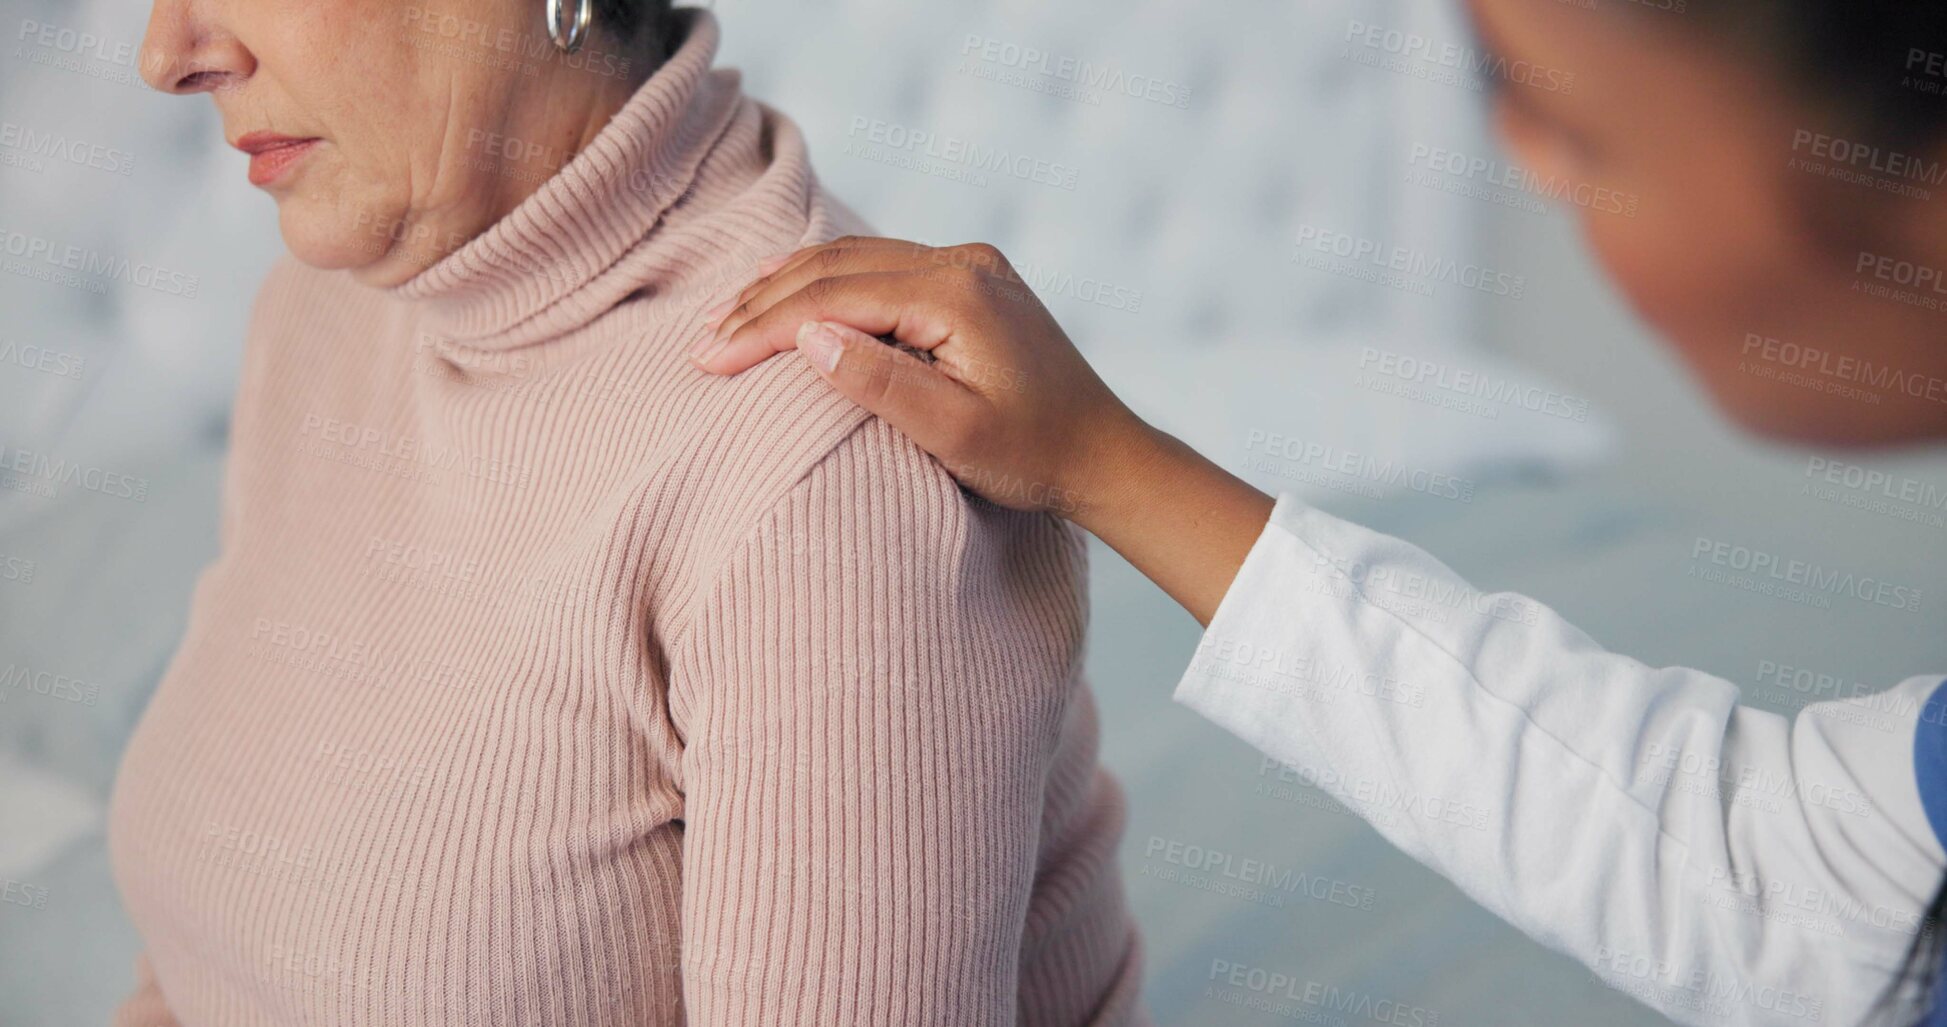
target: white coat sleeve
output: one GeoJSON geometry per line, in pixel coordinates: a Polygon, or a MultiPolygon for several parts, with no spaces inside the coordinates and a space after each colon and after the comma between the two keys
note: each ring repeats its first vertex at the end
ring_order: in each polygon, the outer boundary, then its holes
{"type": "Polygon", "coordinates": [[[1947,861],[1922,807],[1914,769],[1914,728],[1938,677],[1912,679],[1884,693],[1807,706],[1794,720],[1740,705],[1736,686],[1698,670],[1650,667],[1607,651],[1545,607],[1518,594],[1481,594],[1424,551],[1283,497],[1217,612],[1174,697],[1346,803],[1394,843],[1538,941],[1578,958],[1606,981],[1683,1024],[1857,1024],[1891,982],[1947,861]]]}

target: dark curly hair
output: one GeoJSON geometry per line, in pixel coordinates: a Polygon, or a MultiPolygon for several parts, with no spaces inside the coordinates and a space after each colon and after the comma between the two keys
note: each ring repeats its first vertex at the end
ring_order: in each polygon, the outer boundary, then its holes
{"type": "Polygon", "coordinates": [[[594,0],[593,17],[596,27],[623,41],[643,39],[666,43],[673,0],[594,0]]]}
{"type": "Polygon", "coordinates": [[[1813,109],[1852,124],[1886,142],[1925,145],[1947,136],[1947,5],[1932,0],[1687,0],[1688,13],[1716,38],[1745,51],[1772,70],[1790,93],[1813,109]]]}
{"type": "MultiPolygon", "coordinates": [[[[1599,0],[1606,8],[1683,32],[1700,34],[1708,45],[1725,49],[1763,73],[1819,128],[1902,153],[1931,155],[1947,144],[1947,4],[1937,0],[1599,0]]],[[[1910,212],[1889,193],[1852,189],[1843,193],[1826,182],[1803,178],[1797,183],[1809,227],[1835,256],[1876,245],[1889,225],[1899,225],[1910,212]]],[[[1936,947],[1918,955],[1937,962],[1942,952],[1936,947]]],[[[1933,910],[1947,913],[1947,889],[1933,910]]]]}

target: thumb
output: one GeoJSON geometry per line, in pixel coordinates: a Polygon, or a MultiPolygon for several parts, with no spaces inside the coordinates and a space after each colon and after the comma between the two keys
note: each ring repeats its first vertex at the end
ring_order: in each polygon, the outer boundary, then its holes
{"type": "Polygon", "coordinates": [[[809,321],[800,326],[796,345],[816,371],[844,395],[912,438],[922,448],[940,459],[952,459],[959,455],[941,451],[954,439],[966,437],[964,430],[979,411],[980,400],[963,385],[914,355],[849,326],[833,322],[809,321]]]}

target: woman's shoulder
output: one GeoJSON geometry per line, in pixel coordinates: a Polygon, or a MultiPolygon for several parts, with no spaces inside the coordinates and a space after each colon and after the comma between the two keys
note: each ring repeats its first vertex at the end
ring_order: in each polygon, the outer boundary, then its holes
{"type": "MultiPolygon", "coordinates": [[[[1077,535],[1049,517],[1004,509],[967,494],[939,463],[896,429],[853,404],[794,354],[785,354],[732,378],[700,377],[708,397],[689,426],[676,476],[684,481],[695,519],[714,527],[692,554],[700,563],[723,564],[775,535],[781,522],[802,522],[804,509],[816,506],[831,532],[871,533],[901,539],[902,558],[982,559],[1029,550],[1080,567],[1083,549],[1077,535]]],[[[713,577],[708,567],[698,567],[699,579],[713,577]]],[[[792,545],[818,544],[819,539],[796,539],[792,545]]]]}

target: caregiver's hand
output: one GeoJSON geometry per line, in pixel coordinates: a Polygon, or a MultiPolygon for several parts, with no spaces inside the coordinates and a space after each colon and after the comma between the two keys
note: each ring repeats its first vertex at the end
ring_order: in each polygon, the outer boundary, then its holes
{"type": "Polygon", "coordinates": [[[1271,500],[1134,415],[1095,374],[1050,314],[997,250],[984,244],[938,248],[884,238],[844,238],[764,262],[757,280],[712,312],[714,333],[691,354],[699,368],[732,375],[794,347],[839,391],[910,436],[967,488],[1009,508],[1058,513],[1100,536],[1206,623],[1269,515],[1271,500]]]}
{"type": "Polygon", "coordinates": [[[799,251],[759,266],[764,273],[723,308],[712,339],[699,348],[698,365],[716,373],[735,374],[781,351],[797,348],[839,391],[912,437],[971,490],[1007,507],[1075,516],[1115,486],[1097,476],[1112,454],[1127,454],[1146,444],[1147,427],[1117,399],[1087,364],[1050,314],[994,248],[982,245],[936,248],[885,238],[847,238],[799,251]],[[891,336],[909,350],[887,345],[874,336],[891,336]]]}

